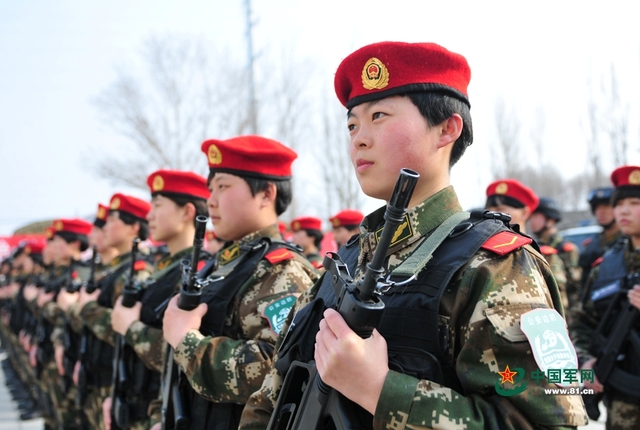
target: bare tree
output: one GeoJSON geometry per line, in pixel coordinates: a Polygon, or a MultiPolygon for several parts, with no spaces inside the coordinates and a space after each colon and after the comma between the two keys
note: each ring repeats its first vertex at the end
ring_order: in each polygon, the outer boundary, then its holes
{"type": "Polygon", "coordinates": [[[343,209],[350,208],[356,209],[361,208],[364,203],[365,197],[359,185],[349,155],[349,148],[350,140],[347,132],[346,121],[346,113],[344,109],[338,102],[333,100],[329,101],[325,99],[321,119],[322,128],[319,145],[320,152],[318,156],[320,170],[325,187],[327,217],[343,209]]]}
{"type": "Polygon", "coordinates": [[[212,50],[210,46],[201,41],[172,36],[150,38],[143,47],[141,58],[146,70],[141,76],[121,68],[117,70],[117,79],[96,98],[95,103],[105,123],[132,144],[120,157],[106,155],[98,158],[97,166],[98,174],[114,183],[144,188],[147,175],[152,169],[163,168],[203,170],[202,156],[198,145],[207,137],[232,135],[237,133],[247,114],[246,101],[240,102],[224,93],[242,88],[242,80],[245,76],[233,62],[212,50]]]}
{"type": "Polygon", "coordinates": [[[493,163],[491,167],[493,176],[497,178],[502,177],[513,177],[516,175],[518,168],[517,164],[509,161],[517,160],[519,156],[519,145],[520,123],[514,113],[513,109],[509,109],[506,105],[504,99],[500,98],[496,100],[495,109],[495,117],[498,136],[498,141],[496,146],[492,146],[492,157],[493,163]]]}

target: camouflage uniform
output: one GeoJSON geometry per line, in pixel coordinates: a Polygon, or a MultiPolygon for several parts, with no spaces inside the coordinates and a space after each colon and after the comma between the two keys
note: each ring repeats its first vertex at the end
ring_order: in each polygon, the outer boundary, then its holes
{"type": "Polygon", "coordinates": [[[566,289],[567,284],[567,280],[565,266],[556,249],[546,245],[540,246],[540,251],[549,265],[549,266],[558,286],[559,291],[564,311],[569,309],[569,302],[566,289]]]}
{"type": "MultiPolygon", "coordinates": [[[[597,326],[601,322],[603,315],[591,298],[591,293],[595,283],[599,278],[601,266],[597,265],[592,268],[590,276],[585,288],[584,300],[577,305],[574,310],[573,321],[570,327],[570,331],[581,365],[594,357],[593,344],[597,326]]],[[[634,399],[605,383],[605,397],[604,402],[607,409],[607,429],[635,429],[640,428],[640,405],[639,401],[640,395],[634,399]]],[[[628,272],[621,274],[621,278],[628,273],[640,271],[640,251],[632,249],[631,241],[625,238],[618,242],[616,246],[609,251],[621,246],[624,250],[623,263],[628,272]]],[[[604,259],[613,257],[608,251],[604,255],[604,259]]]]}
{"type": "Polygon", "coordinates": [[[581,268],[578,263],[579,261],[579,251],[576,245],[568,241],[564,241],[563,237],[557,234],[554,234],[544,240],[538,240],[540,245],[548,245],[558,250],[558,254],[564,265],[567,280],[566,289],[568,304],[567,310],[577,303],[579,299],[579,294],[581,287],[581,268]]]}
{"type": "MultiPolygon", "coordinates": [[[[586,424],[586,416],[579,396],[547,396],[542,389],[554,386],[530,384],[526,391],[511,397],[502,397],[496,394],[495,387],[499,372],[512,362],[529,372],[537,369],[529,343],[525,341],[519,326],[520,315],[535,308],[560,308],[560,299],[556,284],[547,265],[538,253],[527,245],[502,256],[481,249],[454,276],[444,291],[438,313],[439,329],[448,334],[451,342],[448,353],[463,391],[457,392],[448,387],[391,370],[386,379],[373,419],[373,429],[436,428],[539,428],[544,427],[563,428],[586,424]]],[[[412,233],[390,249],[389,272],[398,266],[422,241],[425,236],[451,215],[461,210],[452,187],[447,187],[408,212],[412,233]]],[[[282,383],[282,375],[273,367],[260,390],[252,395],[243,412],[240,429],[265,429],[282,383]]],[[[376,231],[383,221],[383,211],[379,210],[368,216],[361,225],[360,252],[355,277],[360,279],[377,243],[376,231]]],[[[319,282],[296,303],[296,311],[310,302],[319,290],[319,282]]]]}
{"type": "MultiPolygon", "coordinates": [[[[286,257],[272,263],[266,258],[261,259],[246,282],[240,286],[227,315],[223,336],[211,337],[194,330],[189,332],[175,349],[174,360],[186,374],[191,385],[201,396],[212,402],[244,404],[250,395],[259,388],[270,366],[274,347],[281,325],[298,295],[312,285],[318,277],[317,272],[301,254],[289,251],[286,257]],[[274,304],[279,306],[280,312],[276,315],[270,314],[268,308],[274,304]]],[[[283,240],[277,225],[272,225],[247,236],[236,242],[229,243],[219,252],[221,268],[233,261],[224,257],[241,245],[245,245],[262,237],[283,240]]],[[[233,270],[241,270],[240,265],[233,270]]],[[[281,249],[276,251],[283,254],[281,249]]]]}
{"type": "MultiPolygon", "coordinates": [[[[91,342],[101,342],[108,345],[100,350],[102,354],[109,354],[111,357],[106,357],[107,361],[112,362],[112,348],[115,344],[116,334],[111,327],[111,310],[116,299],[121,294],[128,277],[131,260],[131,252],[113,259],[97,277],[101,291],[98,301],[89,302],[82,308],[76,304],[71,306],[68,313],[71,320],[75,321],[72,325],[77,325],[80,320],[91,332],[90,336],[96,336],[91,342]]],[[[97,428],[103,428],[102,417],[102,402],[110,395],[110,375],[102,374],[99,379],[97,373],[104,373],[105,369],[100,372],[90,372],[89,377],[103,380],[107,379],[109,383],[90,383],[90,387],[85,404],[85,412],[90,422],[97,428]]],[[[141,281],[148,278],[150,266],[147,265],[147,269],[136,272],[136,279],[141,281]]],[[[96,360],[96,356],[89,359],[96,360]]]]}
{"type": "MultiPolygon", "coordinates": [[[[167,345],[164,339],[161,324],[164,311],[156,312],[157,306],[171,297],[173,293],[178,292],[182,279],[182,267],[179,263],[185,258],[189,259],[194,248],[187,248],[172,256],[168,255],[159,260],[154,273],[150,276],[149,281],[155,281],[147,287],[143,293],[141,315],[141,320],[133,323],[128,328],[124,338],[127,345],[131,346],[138,357],[153,374],[150,378],[148,386],[158,390],[153,393],[149,392],[145,393],[157,397],[159,393],[160,376],[163,370],[163,363],[167,345]],[[158,320],[153,324],[148,320],[155,319],[158,320]]],[[[147,429],[152,425],[149,419],[141,419],[131,423],[131,429],[147,429]]],[[[144,409],[145,413],[149,405],[144,409]]]]}

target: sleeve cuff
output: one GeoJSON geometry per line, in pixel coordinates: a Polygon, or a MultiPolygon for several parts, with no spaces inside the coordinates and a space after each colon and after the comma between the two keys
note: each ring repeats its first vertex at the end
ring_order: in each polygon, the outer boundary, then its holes
{"type": "Polygon", "coordinates": [[[393,371],[389,371],[385,380],[381,394],[377,404],[374,419],[374,429],[378,429],[387,428],[385,423],[389,423],[396,421],[398,411],[403,411],[406,413],[410,411],[419,380],[410,376],[393,371]]]}
{"type": "Polygon", "coordinates": [[[187,370],[189,367],[189,363],[193,357],[200,341],[206,337],[196,330],[190,330],[180,342],[176,348],[174,354],[174,360],[180,367],[183,372],[188,376],[187,370]]]}
{"type": "Polygon", "coordinates": [[[133,346],[137,343],[141,333],[143,333],[146,327],[144,323],[140,321],[134,321],[128,328],[125,334],[125,340],[129,345],[133,346]]]}

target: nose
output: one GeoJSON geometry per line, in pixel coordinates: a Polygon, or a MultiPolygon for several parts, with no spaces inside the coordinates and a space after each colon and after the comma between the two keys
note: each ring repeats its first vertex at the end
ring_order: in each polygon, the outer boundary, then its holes
{"type": "Polygon", "coordinates": [[[355,149],[362,149],[367,148],[371,146],[371,136],[370,129],[364,124],[360,124],[358,128],[357,127],[357,132],[353,135],[351,140],[353,145],[355,149]]]}

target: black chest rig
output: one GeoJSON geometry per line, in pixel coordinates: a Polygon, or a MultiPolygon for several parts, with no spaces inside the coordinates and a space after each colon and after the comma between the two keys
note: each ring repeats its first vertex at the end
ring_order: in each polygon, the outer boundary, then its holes
{"type": "MultiPolygon", "coordinates": [[[[483,219],[481,215],[474,213],[472,217],[458,224],[432,254],[431,260],[419,271],[415,280],[392,279],[397,283],[383,290],[380,297],[385,304],[384,313],[377,329],[387,342],[390,369],[421,379],[430,380],[464,393],[451,361],[449,331],[439,323],[440,300],[455,273],[464,266],[490,237],[509,228],[499,219],[483,219]]],[[[285,376],[294,360],[306,363],[313,361],[315,337],[324,309],[337,305],[337,298],[329,278],[323,275],[322,283],[315,299],[297,313],[278,354],[277,369],[285,376]]],[[[355,273],[358,262],[359,248],[357,240],[351,240],[338,253],[351,273],[355,273]]],[[[356,428],[371,428],[371,416],[351,403],[352,411],[347,414],[360,423],[356,428]]]]}
{"type": "Polygon", "coordinates": [[[637,388],[640,383],[640,319],[637,311],[629,304],[627,293],[633,286],[640,283],[640,274],[636,272],[631,272],[625,259],[626,250],[628,245],[626,240],[621,240],[605,253],[604,258],[599,266],[598,278],[593,281],[591,289],[588,293],[588,297],[592,300],[597,313],[601,318],[594,334],[590,352],[599,359],[595,366],[597,375],[601,364],[610,360],[610,356],[615,356],[615,360],[611,360],[613,368],[604,383],[610,393],[621,393],[627,400],[640,401],[640,395],[637,388]],[[629,309],[633,309],[634,317],[629,313],[629,309]],[[613,349],[611,345],[620,345],[613,349]]]}
{"type": "MultiPolygon", "coordinates": [[[[84,341],[86,345],[87,353],[79,358],[85,363],[87,374],[87,384],[96,387],[103,387],[111,385],[111,378],[113,366],[113,362],[114,348],[109,344],[102,341],[94,335],[92,331],[87,329],[83,331],[84,341]]],[[[107,274],[97,281],[98,287],[101,291],[97,301],[100,306],[112,308],[112,298],[116,282],[129,267],[130,262],[127,258],[123,258],[115,268],[107,269],[107,274]]]]}
{"type": "MultiPolygon", "coordinates": [[[[259,263],[268,253],[281,248],[285,248],[299,255],[300,250],[294,246],[282,241],[266,238],[260,239],[240,246],[239,255],[233,260],[213,272],[209,277],[217,280],[208,285],[202,292],[201,301],[208,304],[208,310],[202,320],[200,331],[206,336],[227,336],[238,340],[242,335],[234,328],[240,325],[233,319],[238,317],[231,312],[239,298],[237,296],[242,285],[246,283],[259,263]]],[[[188,399],[189,407],[191,411],[191,430],[198,430],[211,429],[218,430],[226,430],[237,429],[244,405],[228,403],[214,403],[203,398],[187,384],[182,384],[183,398],[188,399]]],[[[200,273],[206,273],[212,270],[212,265],[207,265],[200,273]]]]}

